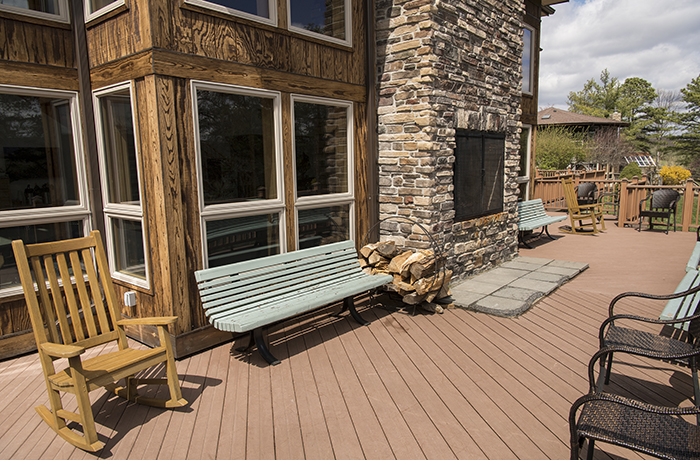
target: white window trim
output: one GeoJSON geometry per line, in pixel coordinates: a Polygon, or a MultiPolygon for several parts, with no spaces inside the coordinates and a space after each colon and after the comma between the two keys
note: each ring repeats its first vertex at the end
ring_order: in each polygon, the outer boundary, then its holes
{"type": "Polygon", "coordinates": [[[31,17],[59,22],[69,24],[70,22],[67,0],[56,0],[58,8],[58,14],[55,14],[32,10],[27,8],[15,7],[15,6],[0,4],[0,10],[31,17]]]}
{"type": "Polygon", "coordinates": [[[268,18],[227,7],[216,3],[204,0],[184,0],[184,3],[208,9],[233,16],[239,17],[261,23],[277,26],[278,21],[277,14],[277,3],[272,0],[267,0],[268,4],[268,9],[270,13],[270,17],[268,18]]]}
{"type": "Polygon", "coordinates": [[[8,94],[50,98],[63,98],[69,101],[73,142],[74,157],[76,164],[76,179],[78,183],[79,204],[67,206],[0,211],[0,227],[7,227],[74,220],[90,219],[90,206],[87,191],[87,183],[84,159],[84,147],[82,139],[80,110],[78,104],[78,92],[29,87],[4,85],[0,84],[0,93],[8,94]],[[70,219],[63,219],[64,215],[70,219]]]}
{"type": "Polygon", "coordinates": [[[112,3],[106,6],[95,11],[90,11],[89,0],[85,0],[84,4],[85,24],[99,17],[109,13],[114,10],[127,4],[124,0],[119,0],[112,3]]]}
{"type": "Polygon", "coordinates": [[[134,146],[136,155],[137,173],[137,179],[139,186],[139,205],[128,205],[121,203],[109,203],[109,187],[105,154],[103,116],[99,98],[128,89],[130,101],[132,119],[134,128],[134,140],[139,139],[135,104],[134,89],[132,82],[122,82],[93,91],[93,103],[97,136],[98,158],[100,170],[100,181],[103,198],[103,213],[105,217],[105,238],[107,242],[107,250],[111,277],[115,279],[135,285],[146,289],[150,289],[150,263],[148,255],[147,232],[144,224],[142,179],[141,174],[140,150],[137,141],[134,146]],[[111,223],[113,219],[140,221],[142,228],[142,242],[144,251],[145,279],[117,271],[116,265],[117,252],[111,223]]]}
{"type": "Polygon", "coordinates": [[[354,181],[355,177],[354,154],[354,104],[349,101],[293,94],[291,97],[292,119],[291,131],[293,151],[292,171],[294,180],[293,188],[295,203],[294,207],[295,217],[295,233],[296,249],[299,249],[299,224],[298,211],[307,209],[350,204],[349,239],[355,240],[355,202],[354,181]],[[336,193],[303,197],[297,197],[297,191],[295,121],[295,115],[294,108],[295,102],[300,102],[326,105],[336,107],[346,107],[347,111],[347,176],[348,191],[343,193],[336,193]]]}
{"type": "MultiPolygon", "coordinates": [[[[522,93],[528,95],[534,95],[535,82],[534,79],[535,78],[534,73],[535,63],[536,57],[535,53],[536,49],[535,45],[536,39],[536,32],[534,28],[526,24],[523,24],[523,29],[527,29],[531,32],[530,55],[530,61],[529,76],[530,86],[529,91],[525,91],[524,87],[522,93]]],[[[524,39],[523,44],[524,46],[524,39]]]]}
{"type": "Polygon", "coordinates": [[[350,47],[352,47],[352,0],[344,0],[344,22],[346,39],[340,39],[323,34],[311,31],[298,27],[292,26],[291,11],[291,4],[292,0],[287,0],[287,19],[288,29],[297,33],[311,37],[332,42],[350,47]]]}
{"type": "Polygon", "coordinates": [[[206,222],[211,221],[275,213],[279,214],[280,253],[286,252],[286,233],[283,144],[282,133],[281,93],[277,91],[259,89],[235,85],[216,83],[198,80],[192,80],[190,86],[192,104],[193,122],[195,137],[195,151],[198,195],[200,214],[200,227],[202,246],[203,267],[208,268],[208,255],[206,222]],[[276,199],[209,205],[204,204],[201,150],[199,135],[199,120],[197,98],[198,90],[250,96],[273,99],[275,150],[276,184],[278,195],[276,199]]]}

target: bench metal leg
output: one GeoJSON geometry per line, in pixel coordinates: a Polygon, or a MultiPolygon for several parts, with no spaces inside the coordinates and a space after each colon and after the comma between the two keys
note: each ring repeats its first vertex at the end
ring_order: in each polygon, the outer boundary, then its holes
{"type": "Polygon", "coordinates": [[[371,324],[363,318],[357,311],[355,307],[354,300],[354,296],[349,296],[351,297],[346,297],[343,301],[343,306],[339,313],[334,316],[340,316],[340,314],[346,311],[349,311],[354,320],[361,325],[366,326],[371,324]]]}
{"type": "Polygon", "coordinates": [[[281,362],[273,356],[270,352],[264,340],[263,333],[263,329],[261,326],[260,328],[256,328],[253,332],[255,343],[259,352],[265,360],[267,362],[271,365],[277,365],[281,362]]]}
{"type": "Polygon", "coordinates": [[[546,234],[550,239],[555,240],[557,239],[555,237],[551,236],[548,230],[548,225],[546,226],[544,226],[544,231],[545,229],[546,234]]]}
{"type": "Polygon", "coordinates": [[[247,346],[242,346],[235,349],[237,352],[241,352],[241,353],[249,351],[255,345],[255,341],[253,331],[250,331],[248,342],[247,346]]]}

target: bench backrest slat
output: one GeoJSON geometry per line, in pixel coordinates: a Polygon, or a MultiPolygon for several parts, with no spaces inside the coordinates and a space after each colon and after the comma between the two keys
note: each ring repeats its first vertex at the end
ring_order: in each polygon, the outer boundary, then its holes
{"type": "Polygon", "coordinates": [[[267,303],[293,299],[306,287],[312,286],[316,289],[328,288],[340,282],[357,277],[367,276],[360,267],[353,240],[341,242],[228,265],[195,272],[201,299],[207,316],[211,320],[233,309],[238,311],[252,309],[267,303]]]}

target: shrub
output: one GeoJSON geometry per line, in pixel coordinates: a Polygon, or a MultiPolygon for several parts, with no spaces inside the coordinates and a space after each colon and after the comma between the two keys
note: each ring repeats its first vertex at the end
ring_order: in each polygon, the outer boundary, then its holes
{"type": "Polygon", "coordinates": [[[676,185],[685,183],[691,176],[691,172],[688,170],[680,166],[665,166],[658,172],[662,178],[664,185],[676,185]]]}
{"type": "Polygon", "coordinates": [[[559,127],[538,130],[535,155],[537,167],[541,169],[565,169],[573,162],[585,160],[586,152],[583,141],[583,135],[578,133],[574,133],[559,127]]]}
{"type": "Polygon", "coordinates": [[[626,178],[630,181],[634,176],[641,177],[642,175],[642,171],[638,164],[633,162],[626,165],[622,170],[620,174],[620,178],[626,178]]]}

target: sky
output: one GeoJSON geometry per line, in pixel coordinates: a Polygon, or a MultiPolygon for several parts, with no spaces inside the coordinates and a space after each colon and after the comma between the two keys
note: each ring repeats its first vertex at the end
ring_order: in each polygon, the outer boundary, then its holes
{"type": "Polygon", "coordinates": [[[700,0],[571,0],[567,3],[551,5],[556,11],[553,15],[542,18],[539,87],[539,108],[553,107],[568,110],[567,98],[570,91],[582,91],[585,82],[593,78],[600,84],[600,73],[606,69],[622,83],[627,77],[638,77],[648,81],[656,90],[678,91],[700,75],[700,0]]]}

